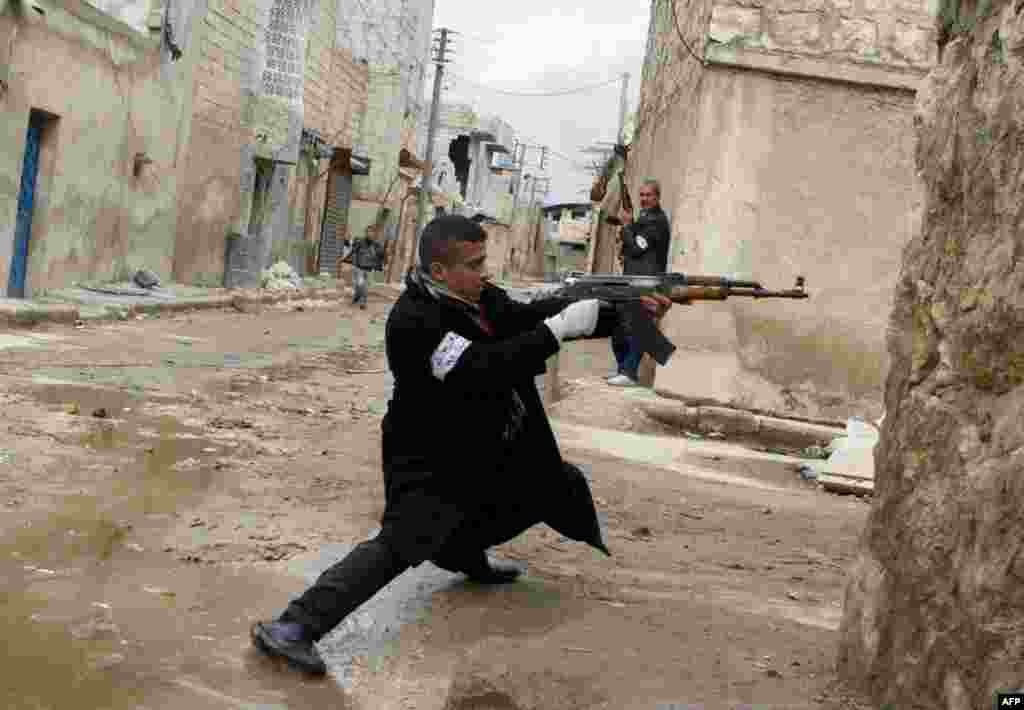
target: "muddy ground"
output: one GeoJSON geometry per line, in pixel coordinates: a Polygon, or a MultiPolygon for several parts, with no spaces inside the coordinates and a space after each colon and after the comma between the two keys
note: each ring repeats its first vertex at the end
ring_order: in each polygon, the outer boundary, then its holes
{"type": "Polygon", "coordinates": [[[380,287],[364,312],[339,301],[294,303],[246,312],[216,311],[74,327],[48,327],[0,332],[0,604],[0,632],[5,640],[0,705],[12,708],[337,708],[453,710],[757,708],[839,710],[865,707],[835,682],[834,658],[844,576],[869,507],[858,498],[833,496],[799,481],[790,459],[719,441],[691,441],[644,419],[635,404],[646,392],[613,390],[601,382],[612,361],[606,342],[569,343],[561,362],[564,399],[550,407],[564,455],[588,470],[613,555],[610,559],[540,526],[494,552],[528,569],[520,583],[492,589],[476,587],[427,563],[403,575],[320,644],[332,671],[326,679],[309,680],[249,649],[248,624],[276,613],[326,566],[375,530],[383,505],[378,428],[392,383],[383,353],[383,326],[395,292],[380,287]]]}

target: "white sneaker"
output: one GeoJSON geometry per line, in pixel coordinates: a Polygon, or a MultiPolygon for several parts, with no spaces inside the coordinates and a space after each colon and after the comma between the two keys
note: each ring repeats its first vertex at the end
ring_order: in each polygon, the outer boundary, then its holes
{"type": "Polygon", "coordinates": [[[639,383],[628,376],[624,374],[620,374],[607,380],[607,384],[614,386],[631,387],[639,386],[639,383]]]}
{"type": "Polygon", "coordinates": [[[603,378],[606,382],[607,382],[621,375],[622,373],[618,371],[615,372],[607,375],[603,378]]]}

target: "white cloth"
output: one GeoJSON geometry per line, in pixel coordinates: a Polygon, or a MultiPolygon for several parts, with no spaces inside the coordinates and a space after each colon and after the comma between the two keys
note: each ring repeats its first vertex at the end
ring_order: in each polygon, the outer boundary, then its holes
{"type": "Polygon", "coordinates": [[[456,365],[459,359],[472,342],[453,332],[448,332],[431,356],[431,366],[433,375],[439,380],[443,381],[447,375],[456,365]]]}
{"type": "Polygon", "coordinates": [[[596,327],[599,315],[600,301],[596,299],[588,299],[572,303],[556,315],[544,320],[545,324],[560,343],[564,340],[592,335],[596,327]]]}

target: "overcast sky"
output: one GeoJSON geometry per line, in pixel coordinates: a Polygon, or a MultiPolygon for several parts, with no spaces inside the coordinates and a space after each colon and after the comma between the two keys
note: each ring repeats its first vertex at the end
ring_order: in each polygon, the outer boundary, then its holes
{"type": "MultiPolygon", "coordinates": [[[[447,67],[443,101],[471,103],[480,115],[499,114],[516,132],[583,164],[591,158],[578,150],[597,141],[614,141],[617,130],[621,81],[584,93],[558,97],[517,97],[498,94],[489,89],[517,92],[547,92],[567,90],[613,79],[629,71],[628,111],[636,109],[640,86],[640,74],[647,37],[650,0],[621,0],[615,3],[581,2],[572,3],[547,0],[515,0],[503,2],[480,2],[476,0],[436,0],[434,28],[447,27],[458,32],[451,63],[447,67]]],[[[556,155],[547,162],[552,188],[545,202],[586,201],[592,178],[572,168],[570,162],[556,155]]],[[[528,164],[539,159],[539,151],[530,151],[528,164]]],[[[432,86],[433,72],[429,73],[427,92],[432,86]]]]}

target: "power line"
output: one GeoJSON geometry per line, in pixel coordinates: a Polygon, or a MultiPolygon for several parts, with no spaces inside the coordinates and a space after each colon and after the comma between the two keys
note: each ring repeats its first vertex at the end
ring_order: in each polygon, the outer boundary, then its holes
{"type": "Polygon", "coordinates": [[[506,95],[522,97],[549,97],[562,96],[581,93],[606,86],[621,81],[620,76],[603,82],[589,85],[573,89],[551,92],[514,92],[493,88],[469,79],[460,74],[451,73],[451,75],[459,80],[471,85],[496,93],[506,95]]]}
{"type": "Polygon", "coordinates": [[[477,43],[487,45],[496,44],[502,40],[495,38],[486,38],[471,34],[460,32],[459,37],[469,39],[477,43]]]}
{"type": "Polygon", "coordinates": [[[673,22],[677,35],[684,46],[689,52],[693,58],[697,60],[702,65],[706,65],[706,61],[697,54],[690,45],[684,36],[680,27],[677,13],[675,0],[668,0],[671,7],[673,22]]]}

